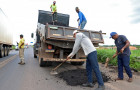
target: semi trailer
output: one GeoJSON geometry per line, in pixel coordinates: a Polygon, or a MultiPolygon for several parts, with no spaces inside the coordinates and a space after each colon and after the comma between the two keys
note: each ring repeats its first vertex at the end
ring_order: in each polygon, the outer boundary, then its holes
{"type": "Polygon", "coordinates": [[[9,28],[9,24],[8,19],[4,12],[3,12],[1,8],[0,9],[0,56],[1,58],[5,56],[8,56],[10,51],[11,46],[12,48],[13,40],[12,33],[10,29],[9,28]]]}

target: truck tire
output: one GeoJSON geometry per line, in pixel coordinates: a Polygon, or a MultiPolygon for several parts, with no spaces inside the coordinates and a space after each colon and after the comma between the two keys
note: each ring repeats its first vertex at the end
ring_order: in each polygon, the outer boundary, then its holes
{"type": "Polygon", "coordinates": [[[10,47],[7,47],[7,56],[8,56],[10,51],[10,47]]]}
{"type": "Polygon", "coordinates": [[[7,56],[8,52],[8,48],[6,47],[4,47],[4,56],[7,56]]]}
{"type": "Polygon", "coordinates": [[[39,63],[40,67],[45,67],[46,66],[46,62],[42,60],[44,59],[42,58],[40,58],[39,63]]]}
{"type": "Polygon", "coordinates": [[[47,66],[52,66],[52,61],[46,61],[46,66],[49,67],[47,66]]]}
{"type": "Polygon", "coordinates": [[[36,49],[36,45],[34,43],[34,49],[33,47],[34,54],[34,58],[37,58],[36,53],[37,55],[36,51],[37,53],[36,49]]]}
{"type": "Polygon", "coordinates": [[[0,57],[2,58],[4,55],[4,51],[3,47],[0,47],[0,57]]]}
{"type": "Polygon", "coordinates": [[[84,63],[84,61],[80,62],[71,62],[72,65],[83,65],[84,63]]]}
{"type": "Polygon", "coordinates": [[[34,54],[34,58],[37,58],[36,54],[34,54]]]}

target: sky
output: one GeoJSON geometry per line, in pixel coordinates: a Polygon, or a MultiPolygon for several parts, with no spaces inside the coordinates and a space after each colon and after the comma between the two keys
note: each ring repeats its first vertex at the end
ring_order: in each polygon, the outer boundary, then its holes
{"type": "MultiPolygon", "coordinates": [[[[131,44],[140,44],[140,17],[140,0],[56,0],[57,10],[60,13],[68,14],[70,15],[70,19],[69,24],[73,27],[77,27],[78,25],[77,21],[78,15],[75,11],[75,7],[79,7],[80,9],[84,14],[87,20],[87,25],[86,23],[85,29],[98,31],[102,30],[103,33],[107,33],[104,36],[105,45],[114,45],[114,40],[109,38],[110,36],[110,32],[116,32],[120,35],[124,35],[127,37],[131,44]]],[[[15,45],[16,41],[20,41],[19,36],[21,34],[23,34],[26,42],[27,43],[34,41],[31,37],[31,33],[35,31],[37,27],[38,15],[38,10],[43,10],[50,11],[50,6],[53,2],[53,0],[0,0],[0,7],[4,12],[7,16],[9,21],[12,24],[9,26],[12,26],[11,29],[13,32],[13,42],[15,45]]]]}

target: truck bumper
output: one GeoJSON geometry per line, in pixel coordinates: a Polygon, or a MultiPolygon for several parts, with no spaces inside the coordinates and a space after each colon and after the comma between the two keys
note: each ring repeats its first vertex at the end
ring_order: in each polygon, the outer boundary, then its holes
{"type": "MultiPolygon", "coordinates": [[[[61,62],[67,59],[63,59],[53,58],[43,58],[43,61],[50,61],[57,62],[61,62]]],[[[86,61],[86,59],[70,59],[66,62],[77,62],[86,61]]]]}

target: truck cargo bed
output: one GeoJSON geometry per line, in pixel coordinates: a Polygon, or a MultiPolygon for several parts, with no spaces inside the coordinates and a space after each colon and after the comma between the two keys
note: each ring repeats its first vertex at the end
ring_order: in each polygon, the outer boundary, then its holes
{"type": "Polygon", "coordinates": [[[39,31],[41,38],[42,36],[42,39],[46,41],[46,43],[52,44],[54,45],[61,46],[62,48],[62,45],[65,49],[67,45],[68,44],[71,44],[71,45],[69,45],[69,47],[66,48],[69,48],[71,48],[71,46],[73,43],[67,43],[70,42],[74,42],[75,39],[73,37],[73,31],[76,30],[77,30],[83,33],[88,37],[91,39],[92,43],[96,45],[96,44],[103,43],[104,43],[104,41],[102,35],[102,31],[85,30],[79,30],[76,28],[72,27],[68,27],[53,25],[46,24],[46,26],[44,25],[38,25],[38,33],[39,31]]]}

